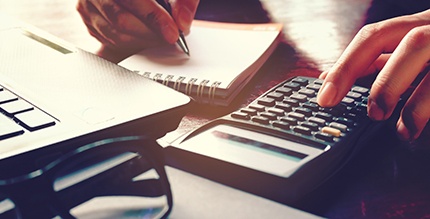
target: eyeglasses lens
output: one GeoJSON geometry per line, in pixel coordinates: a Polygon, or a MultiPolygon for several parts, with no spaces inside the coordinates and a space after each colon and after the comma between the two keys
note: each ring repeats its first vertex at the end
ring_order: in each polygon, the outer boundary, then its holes
{"type": "Polygon", "coordinates": [[[0,197],[0,219],[16,219],[20,218],[16,207],[14,202],[10,199],[5,197],[0,197]]]}
{"type": "Polygon", "coordinates": [[[55,174],[53,185],[60,207],[64,209],[70,209],[69,213],[76,218],[90,218],[94,219],[101,218],[161,218],[169,207],[166,193],[162,187],[160,177],[151,164],[145,158],[134,152],[120,152],[122,153],[98,154],[90,154],[82,156],[70,163],[55,174]]]}

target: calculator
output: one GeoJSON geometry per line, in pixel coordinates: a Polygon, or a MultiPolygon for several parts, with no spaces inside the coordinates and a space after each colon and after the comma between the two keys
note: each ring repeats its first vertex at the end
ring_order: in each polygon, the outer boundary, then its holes
{"type": "Polygon", "coordinates": [[[367,105],[369,89],[355,84],[348,93],[338,105],[329,108],[321,107],[317,104],[316,96],[323,82],[321,79],[300,76],[286,80],[273,87],[248,105],[229,114],[211,121],[173,141],[166,149],[168,164],[178,168],[239,189],[286,204],[294,204],[313,191],[337,173],[362,147],[366,146],[375,133],[383,126],[384,122],[376,122],[369,119],[367,115],[367,105]]]}

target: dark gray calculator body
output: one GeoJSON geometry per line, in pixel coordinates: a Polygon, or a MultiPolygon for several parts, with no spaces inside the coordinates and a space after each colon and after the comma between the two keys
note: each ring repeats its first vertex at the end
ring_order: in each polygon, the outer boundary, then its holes
{"type": "Polygon", "coordinates": [[[278,84],[262,95],[247,106],[220,118],[216,119],[177,139],[167,148],[169,164],[176,167],[231,186],[246,191],[283,203],[290,204],[295,202],[314,190],[341,169],[353,155],[366,145],[370,137],[379,130],[384,123],[371,121],[367,116],[367,101],[369,89],[364,87],[354,86],[340,104],[331,108],[322,108],[316,102],[316,96],[323,80],[307,77],[296,77],[278,84]]]}

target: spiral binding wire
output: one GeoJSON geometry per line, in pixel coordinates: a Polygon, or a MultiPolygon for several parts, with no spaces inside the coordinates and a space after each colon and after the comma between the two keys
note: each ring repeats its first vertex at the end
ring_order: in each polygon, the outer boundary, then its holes
{"type": "Polygon", "coordinates": [[[216,81],[211,84],[209,80],[204,79],[200,83],[196,84],[199,79],[195,78],[191,78],[185,83],[186,77],[180,76],[174,81],[174,75],[168,75],[163,78],[163,73],[155,73],[154,75],[150,72],[142,72],[144,73],[136,72],[145,77],[163,84],[183,93],[190,96],[194,96],[198,102],[203,102],[208,101],[209,103],[213,103],[215,98],[216,89],[221,85],[222,82],[216,81]],[[205,88],[208,88],[207,98],[204,98],[205,88]],[[194,85],[196,86],[196,93],[194,94],[192,93],[194,85]],[[185,84],[185,90],[181,91],[181,85],[185,84]]]}

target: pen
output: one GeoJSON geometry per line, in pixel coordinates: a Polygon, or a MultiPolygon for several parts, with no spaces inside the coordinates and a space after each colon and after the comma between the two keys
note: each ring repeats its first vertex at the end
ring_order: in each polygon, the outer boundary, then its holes
{"type": "MultiPolygon", "coordinates": [[[[182,31],[180,29],[179,31],[179,38],[177,41],[177,43],[181,48],[188,56],[190,55],[189,50],[182,31]]],[[[171,6],[168,0],[156,0],[158,4],[160,4],[173,18],[172,14],[172,11],[171,6]]]]}

